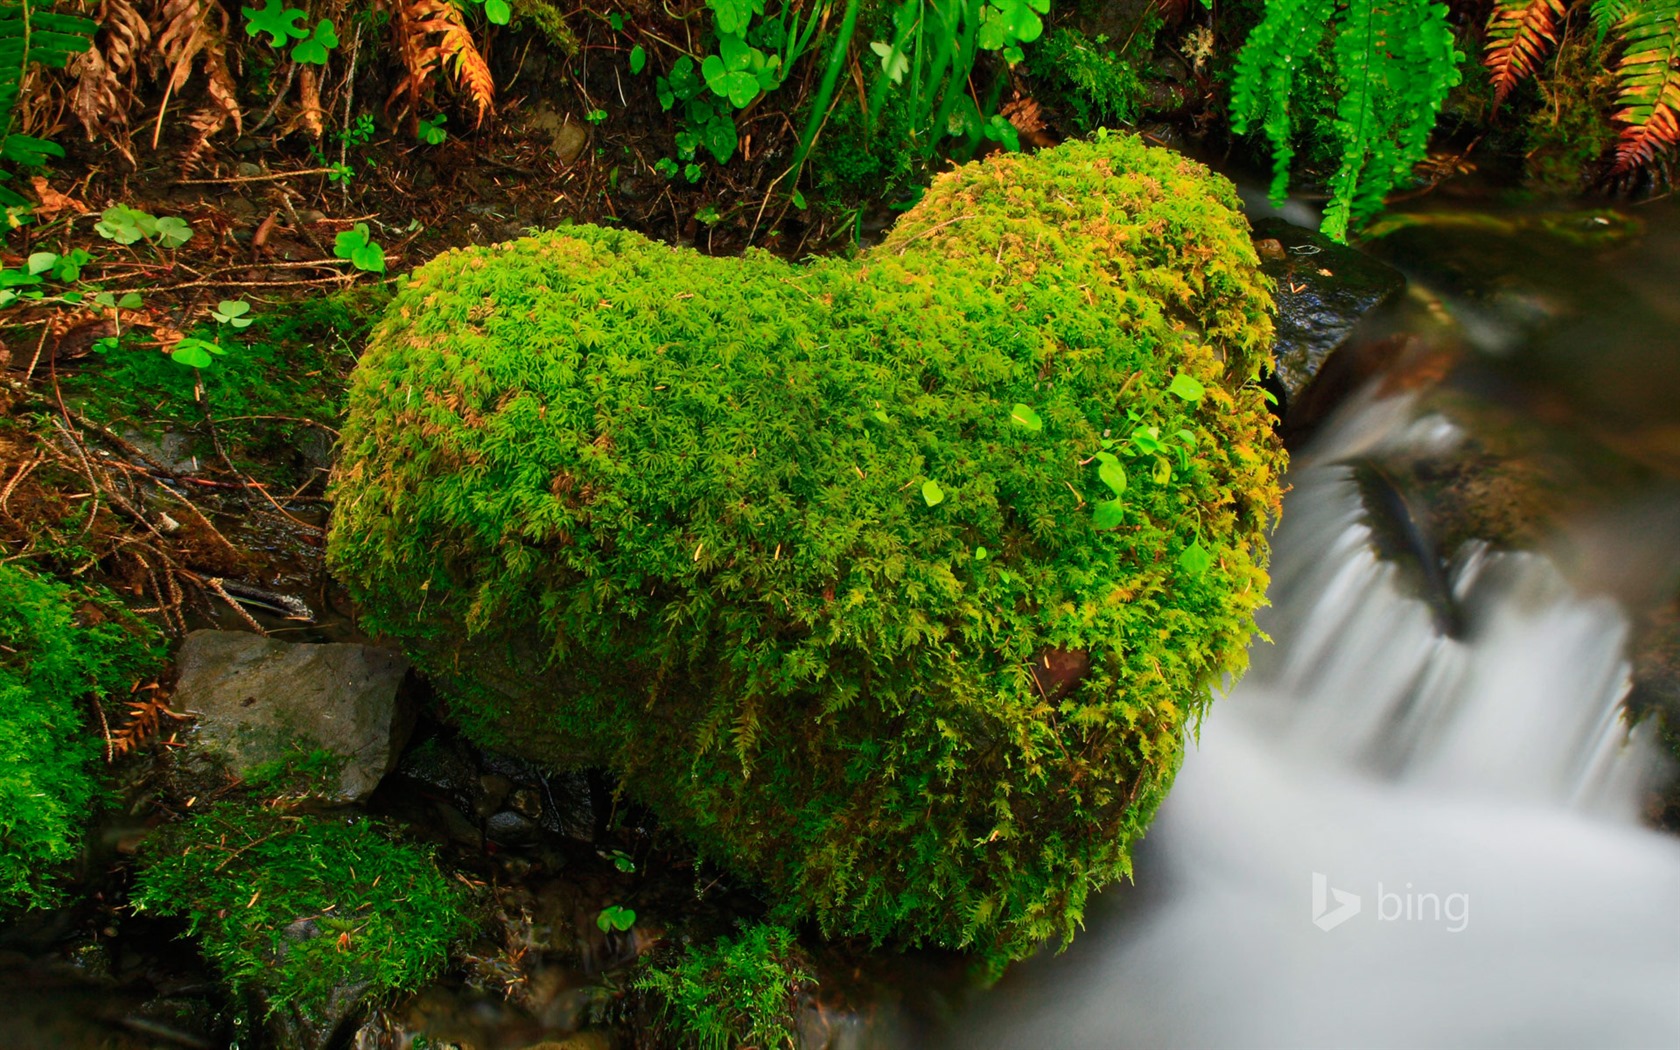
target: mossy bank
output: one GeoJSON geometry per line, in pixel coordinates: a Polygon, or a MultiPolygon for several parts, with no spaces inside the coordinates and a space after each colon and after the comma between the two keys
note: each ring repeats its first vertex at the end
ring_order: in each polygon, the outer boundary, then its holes
{"type": "Polygon", "coordinates": [[[1278,506],[1281,456],[1255,376],[1270,342],[1269,297],[1230,185],[1194,162],[1130,138],[1108,137],[1027,156],[1002,156],[944,174],[881,244],[855,258],[793,266],[763,253],[711,259],[621,231],[581,227],[444,255],[416,272],[377,328],[354,379],[328,556],[365,611],[365,626],[397,638],[439,683],[468,731],[551,764],[601,763],[706,853],[765,885],[780,920],[814,916],[826,932],[972,948],[1009,958],[1075,929],[1089,891],[1129,873],[1129,853],[1172,781],[1187,732],[1223,675],[1240,672],[1265,588],[1266,532],[1278,506]]]}

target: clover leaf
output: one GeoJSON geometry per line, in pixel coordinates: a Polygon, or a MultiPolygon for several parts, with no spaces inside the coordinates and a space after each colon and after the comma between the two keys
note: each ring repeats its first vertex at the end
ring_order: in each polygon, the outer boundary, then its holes
{"type": "Polygon", "coordinates": [[[932,507],[937,505],[943,501],[945,497],[943,490],[936,481],[930,479],[922,485],[921,492],[927,506],[932,507]]]}
{"type": "Polygon", "coordinates": [[[634,910],[618,905],[610,905],[599,913],[597,920],[597,926],[604,932],[627,931],[635,924],[636,914],[634,910]]]}
{"type": "Polygon", "coordinates": [[[202,369],[214,363],[214,355],[219,356],[227,353],[224,349],[210,341],[191,337],[187,337],[180,340],[172,351],[170,357],[176,362],[185,366],[202,369]]]}
{"type": "Polygon", "coordinates": [[[323,19],[315,27],[309,37],[295,46],[291,52],[293,60],[301,64],[326,64],[329,50],[337,47],[340,42],[331,20],[323,19]]]}
{"type": "Polygon", "coordinates": [[[336,257],[350,262],[360,270],[383,273],[386,267],[383,249],[379,244],[371,239],[368,224],[359,222],[353,229],[339,233],[335,239],[334,253],[336,257]]]}
{"type": "Polygon", "coordinates": [[[177,248],[192,238],[194,232],[188,223],[177,217],[164,217],[155,220],[155,232],[160,243],[166,247],[177,248]]]}
{"type": "Polygon", "coordinates": [[[212,312],[212,317],[220,323],[228,324],[237,329],[247,327],[252,324],[254,319],[248,316],[251,310],[250,303],[243,301],[235,301],[223,300],[212,312]]]}
{"type": "Polygon", "coordinates": [[[290,38],[303,39],[311,36],[311,32],[296,23],[307,17],[302,9],[284,7],[280,0],[267,0],[261,11],[253,8],[242,8],[241,12],[247,20],[246,29],[247,35],[255,37],[264,32],[271,35],[270,46],[278,48],[284,46],[290,38]]]}

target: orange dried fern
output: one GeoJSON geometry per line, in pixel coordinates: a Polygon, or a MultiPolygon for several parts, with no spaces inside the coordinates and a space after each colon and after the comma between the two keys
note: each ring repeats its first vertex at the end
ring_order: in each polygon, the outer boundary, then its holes
{"type": "Polygon", "coordinates": [[[473,103],[479,124],[493,110],[494,84],[487,62],[469,33],[459,9],[447,0],[385,0],[385,7],[390,14],[392,30],[405,72],[388,99],[387,110],[399,108],[407,113],[411,123],[415,123],[439,69],[448,61],[451,75],[473,103]]]}
{"type": "Polygon", "coordinates": [[[1502,103],[1523,78],[1533,74],[1556,46],[1566,13],[1565,0],[1501,0],[1495,6],[1487,24],[1484,63],[1490,71],[1495,94],[1495,105],[1502,103]]]}
{"type": "Polygon", "coordinates": [[[150,693],[151,695],[130,700],[126,706],[126,720],[119,726],[107,731],[107,762],[139,750],[160,736],[168,723],[189,721],[191,717],[169,709],[166,699],[160,693],[158,684],[154,682],[142,686],[137,684],[134,693],[150,693]]]}

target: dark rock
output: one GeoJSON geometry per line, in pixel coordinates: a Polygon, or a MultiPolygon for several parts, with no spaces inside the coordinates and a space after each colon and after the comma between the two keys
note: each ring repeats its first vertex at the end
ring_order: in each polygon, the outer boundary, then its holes
{"type": "Polygon", "coordinates": [[[509,810],[505,810],[493,814],[486,820],[486,837],[505,845],[525,845],[535,841],[538,833],[538,826],[533,820],[519,813],[509,810]]]}
{"type": "Polygon", "coordinates": [[[483,837],[475,823],[469,820],[460,810],[443,800],[434,800],[433,807],[438,819],[438,827],[449,839],[470,850],[477,851],[483,848],[483,837]]]}
{"type": "Polygon", "coordinates": [[[541,820],[544,810],[542,795],[539,790],[529,787],[521,787],[513,792],[506,800],[509,808],[533,820],[541,820]]]}
{"type": "Polygon", "coordinates": [[[387,650],[352,644],[289,644],[247,633],[203,630],[191,633],[176,658],[180,671],[174,705],[198,717],[193,740],[240,775],[259,764],[281,759],[297,747],[326,750],[345,758],[333,796],[344,801],[365,799],[391,767],[413,724],[401,687],[409,668],[404,658],[387,650]]]}
{"type": "Polygon", "coordinates": [[[502,808],[502,804],[514,787],[513,781],[506,776],[498,773],[490,773],[479,777],[480,795],[474,809],[482,816],[486,816],[502,808]]]}
{"type": "Polygon", "coordinates": [[[399,774],[421,786],[429,795],[445,798],[464,811],[472,811],[477,808],[482,786],[477,766],[466,749],[454,741],[438,736],[424,741],[403,754],[397,769],[399,774]]]}
{"type": "Polygon", "coordinates": [[[1350,339],[1363,318],[1400,297],[1406,286],[1405,276],[1390,266],[1315,232],[1274,217],[1255,221],[1252,233],[1261,251],[1262,270],[1276,282],[1277,328],[1274,369],[1291,402],[1300,398],[1329,358],[1350,339]]]}

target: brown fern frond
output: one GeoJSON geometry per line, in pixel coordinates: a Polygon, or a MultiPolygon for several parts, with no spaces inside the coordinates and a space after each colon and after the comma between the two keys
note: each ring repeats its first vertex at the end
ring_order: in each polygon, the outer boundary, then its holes
{"type": "Polygon", "coordinates": [[[1502,103],[1521,80],[1535,72],[1556,45],[1565,15],[1565,0],[1499,0],[1491,13],[1487,27],[1484,63],[1490,71],[1495,93],[1495,105],[1502,103]]]}
{"type": "Polygon", "coordinates": [[[104,140],[109,142],[131,162],[135,162],[129,130],[129,113],[135,101],[139,62],[151,47],[153,36],[150,24],[128,0],[104,0],[97,17],[101,28],[90,50],[74,58],[67,69],[72,81],[69,97],[70,110],[82,125],[88,141],[104,140]]]}
{"type": "Polygon", "coordinates": [[[126,706],[126,721],[121,725],[108,731],[108,760],[139,750],[160,735],[168,721],[188,721],[190,716],[177,713],[169,708],[166,699],[158,695],[156,682],[137,688],[136,692],[151,691],[152,696],[131,700],[126,706]]]}
{"type": "Polygon", "coordinates": [[[487,62],[462,20],[461,12],[453,4],[445,2],[438,5],[440,12],[440,20],[448,23],[442,32],[439,48],[441,55],[452,62],[452,71],[457,83],[466,91],[476,110],[479,125],[493,109],[495,85],[487,62]]]}
{"type": "Polygon", "coordinates": [[[166,72],[165,90],[152,137],[152,144],[155,148],[171,95],[182,88],[190,79],[196,60],[201,58],[207,80],[206,89],[210,104],[187,119],[194,132],[183,160],[183,171],[195,165],[207,147],[208,139],[231,121],[239,133],[243,128],[243,113],[236,99],[236,86],[227,64],[226,45],[228,17],[225,9],[213,0],[164,0],[160,18],[163,28],[157,36],[156,56],[166,72]]]}
{"type": "Polygon", "coordinates": [[[446,0],[385,0],[385,6],[390,15],[392,31],[405,73],[393,89],[386,103],[387,110],[403,110],[415,122],[438,70],[446,59],[451,63],[451,74],[473,102],[480,123],[493,109],[494,83],[488,65],[469,32],[458,9],[446,0]]]}
{"type": "Polygon", "coordinates": [[[1611,174],[1623,175],[1648,164],[1659,154],[1680,143],[1680,0],[1645,0],[1621,24],[1624,52],[1615,72],[1622,91],[1617,101],[1622,107],[1615,119],[1624,125],[1616,147],[1616,160],[1611,174]]]}

